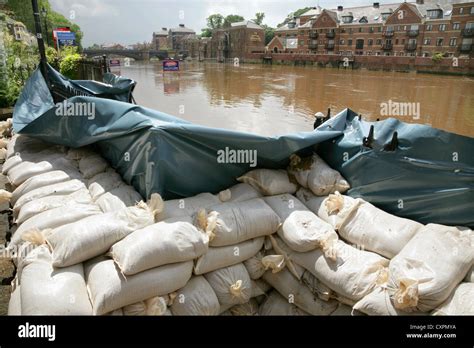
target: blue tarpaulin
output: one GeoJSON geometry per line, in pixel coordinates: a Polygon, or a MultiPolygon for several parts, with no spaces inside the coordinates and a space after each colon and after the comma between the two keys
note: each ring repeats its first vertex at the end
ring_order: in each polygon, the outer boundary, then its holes
{"type": "Polygon", "coordinates": [[[127,94],[134,81],[110,76],[107,84],[90,81],[70,81],[50,68],[57,84],[72,85],[76,88],[85,89],[97,97],[76,96],[66,100],[72,110],[82,110],[81,105],[90,104],[94,106],[94,116],[77,113],[58,115],[58,109],[40,72],[35,72],[28,82],[15,108],[13,123],[16,132],[57,144],[76,147],[94,144],[98,150],[124,178],[146,197],[155,192],[162,194],[165,199],[190,196],[202,192],[217,192],[236,183],[235,178],[251,169],[248,163],[218,163],[218,150],[228,149],[257,151],[258,168],[286,168],[290,155],[296,152],[307,153],[316,150],[331,166],[340,171],[353,187],[348,194],[354,197],[361,197],[389,212],[425,223],[431,222],[474,227],[474,139],[438,130],[427,126],[407,124],[393,119],[372,123],[360,120],[355,112],[347,109],[325,123],[316,130],[273,137],[266,137],[248,133],[199,126],[158,111],[124,102],[122,96],[127,94]],[[396,130],[400,144],[393,152],[383,149],[396,130]],[[362,139],[367,135],[372,124],[375,136],[371,147],[362,146],[362,139]]]}

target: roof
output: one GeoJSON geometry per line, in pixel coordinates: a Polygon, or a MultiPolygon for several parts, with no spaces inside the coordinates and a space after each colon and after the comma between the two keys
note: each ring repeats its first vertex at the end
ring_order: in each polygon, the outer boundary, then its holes
{"type": "Polygon", "coordinates": [[[194,33],[196,32],[192,29],[184,27],[178,27],[174,28],[171,28],[170,31],[171,33],[175,32],[188,33],[194,33]]]}
{"type": "Polygon", "coordinates": [[[246,20],[239,22],[231,23],[231,27],[239,27],[243,26],[248,28],[257,29],[263,29],[261,26],[252,21],[248,20],[246,20]]]}
{"type": "Polygon", "coordinates": [[[152,34],[155,36],[168,36],[168,31],[162,30],[159,31],[155,32],[152,34]]]}
{"type": "Polygon", "coordinates": [[[319,15],[323,10],[324,9],[319,6],[317,6],[312,8],[300,15],[300,17],[315,16],[319,15]]]}

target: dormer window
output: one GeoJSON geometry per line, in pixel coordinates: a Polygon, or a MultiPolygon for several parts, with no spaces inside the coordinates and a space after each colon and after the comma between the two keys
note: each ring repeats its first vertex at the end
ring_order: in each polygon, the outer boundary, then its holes
{"type": "Polygon", "coordinates": [[[349,16],[342,16],[343,23],[352,23],[353,19],[353,16],[351,15],[347,15],[349,16]]]}
{"type": "Polygon", "coordinates": [[[438,19],[443,18],[443,11],[440,9],[436,9],[434,10],[429,10],[428,9],[427,14],[430,19],[438,19]]]}
{"type": "Polygon", "coordinates": [[[384,21],[388,19],[388,17],[392,14],[390,13],[382,13],[382,20],[384,21]]]}
{"type": "Polygon", "coordinates": [[[359,21],[359,23],[368,23],[367,17],[365,16],[363,16],[359,21]]]}

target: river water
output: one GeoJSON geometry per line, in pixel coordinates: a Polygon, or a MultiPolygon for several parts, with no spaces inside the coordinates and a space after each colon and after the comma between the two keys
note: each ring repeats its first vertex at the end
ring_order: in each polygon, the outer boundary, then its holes
{"type": "Polygon", "coordinates": [[[312,67],[250,64],[237,66],[216,63],[182,62],[181,71],[163,73],[159,62],[131,62],[130,67],[121,67],[120,74],[138,81],[134,96],[139,104],[206,126],[251,132],[268,136],[311,130],[315,113],[319,111],[325,113],[330,107],[333,115],[346,108],[350,108],[369,120],[383,119],[392,116],[406,122],[427,124],[448,131],[474,137],[474,79],[467,77],[359,70],[342,70],[312,67]]]}

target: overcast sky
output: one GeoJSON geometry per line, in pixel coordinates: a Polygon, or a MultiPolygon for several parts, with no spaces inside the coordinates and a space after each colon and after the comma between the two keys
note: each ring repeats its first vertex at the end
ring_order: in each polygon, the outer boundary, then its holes
{"type": "MultiPolygon", "coordinates": [[[[126,45],[146,41],[151,41],[152,32],[164,27],[175,27],[182,23],[200,33],[202,28],[206,27],[206,19],[210,14],[219,13],[224,15],[233,14],[238,14],[247,19],[253,19],[256,12],[265,12],[264,24],[275,27],[279,23],[291,12],[304,7],[318,5],[318,0],[165,0],[50,0],[53,8],[79,25],[84,33],[83,46],[87,47],[95,43],[120,43],[126,45]]],[[[319,6],[327,8],[334,8],[341,4],[346,7],[371,4],[373,0],[341,0],[337,1],[319,0],[319,6]]],[[[398,1],[390,0],[377,0],[381,3],[393,3],[398,1]]]]}

